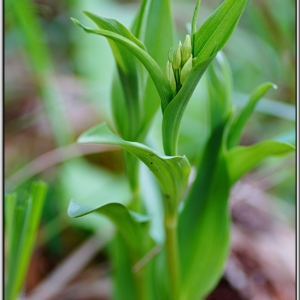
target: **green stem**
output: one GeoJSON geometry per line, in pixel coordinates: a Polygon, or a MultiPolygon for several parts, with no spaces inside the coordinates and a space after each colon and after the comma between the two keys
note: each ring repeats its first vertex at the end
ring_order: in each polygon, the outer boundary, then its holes
{"type": "Polygon", "coordinates": [[[178,251],[177,230],[177,214],[171,215],[166,215],[164,224],[165,228],[166,242],[166,249],[168,269],[169,277],[170,291],[170,295],[172,300],[179,300],[180,282],[180,268],[178,251]]]}
{"type": "Polygon", "coordinates": [[[136,272],[133,273],[135,287],[136,299],[148,299],[148,293],[146,292],[145,283],[145,276],[143,268],[142,268],[136,272]]]}

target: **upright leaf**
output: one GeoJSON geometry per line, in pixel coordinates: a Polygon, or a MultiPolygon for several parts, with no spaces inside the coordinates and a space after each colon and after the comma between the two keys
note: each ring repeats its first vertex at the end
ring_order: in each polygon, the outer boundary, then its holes
{"type": "MultiPolygon", "coordinates": [[[[189,73],[187,78],[175,98],[166,106],[162,103],[163,112],[164,112],[163,128],[164,150],[167,155],[176,155],[179,130],[182,117],[186,106],[193,92],[206,69],[216,55],[225,45],[232,34],[245,7],[249,0],[226,0],[205,22],[193,36],[193,68],[189,73]]],[[[196,12],[199,8],[200,2],[197,2],[195,10],[196,12]]],[[[195,16],[192,24],[195,26],[195,16]]]]}
{"type": "MultiPolygon", "coordinates": [[[[44,182],[33,182],[29,196],[23,203],[16,206],[15,217],[15,221],[11,232],[13,235],[9,256],[8,277],[6,283],[6,288],[5,299],[10,300],[16,299],[22,288],[30,260],[31,254],[33,250],[35,240],[44,202],[47,186],[44,182]]],[[[11,196],[6,199],[11,201],[11,196]]]]}
{"type": "Polygon", "coordinates": [[[194,51],[193,56],[197,58],[196,62],[198,63],[203,61],[214,55],[223,48],[232,34],[247,4],[249,0],[225,0],[213,13],[204,23],[200,28],[195,34],[193,38],[194,41],[193,50],[194,51]]]}
{"type": "MultiPolygon", "coordinates": [[[[140,76],[136,59],[132,53],[125,47],[117,43],[112,40],[108,40],[114,55],[122,88],[124,95],[125,103],[120,103],[119,97],[113,97],[113,107],[118,111],[113,113],[118,130],[123,137],[130,140],[134,139],[137,134],[137,131],[139,127],[141,110],[140,105],[140,76]],[[122,116],[119,116],[119,106],[123,107],[122,116]],[[126,122],[123,122],[125,118],[126,122]]],[[[100,29],[104,29],[118,34],[128,39],[133,42],[142,49],[145,50],[145,46],[122,24],[115,20],[101,17],[89,12],[84,12],[87,16],[97,24],[100,29]]]]}
{"type": "Polygon", "coordinates": [[[177,155],[177,145],[181,121],[186,107],[199,81],[213,58],[211,58],[197,65],[189,72],[188,76],[185,81],[178,93],[165,109],[163,116],[163,120],[162,129],[164,150],[166,155],[177,155]]]}
{"type": "Polygon", "coordinates": [[[224,120],[214,131],[211,135],[207,143],[202,159],[197,167],[197,175],[195,180],[187,197],[185,205],[182,212],[179,217],[178,233],[179,241],[182,284],[181,289],[180,299],[203,299],[213,288],[222,274],[222,273],[229,249],[229,212],[228,207],[229,187],[229,181],[226,163],[222,147],[222,142],[224,133],[225,123],[224,120]]]}
{"type": "MultiPolygon", "coordinates": [[[[149,2],[149,7],[147,17],[145,15],[145,33],[144,42],[147,48],[148,52],[157,63],[163,71],[164,70],[167,58],[168,51],[173,44],[174,37],[173,20],[170,4],[170,0],[153,0],[149,2]]],[[[144,89],[143,106],[143,121],[140,135],[143,137],[147,132],[150,124],[160,104],[159,97],[152,79],[148,78],[144,89]]]]}

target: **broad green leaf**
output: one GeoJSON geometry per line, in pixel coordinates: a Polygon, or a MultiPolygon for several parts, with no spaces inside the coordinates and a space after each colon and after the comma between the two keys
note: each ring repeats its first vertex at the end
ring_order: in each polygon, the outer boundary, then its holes
{"type": "Polygon", "coordinates": [[[213,13],[204,23],[200,28],[195,34],[193,38],[193,57],[197,57],[196,63],[201,62],[215,55],[217,52],[223,48],[232,34],[249,0],[225,0],[213,13]]]}
{"type": "Polygon", "coordinates": [[[189,72],[188,76],[185,81],[178,93],[166,108],[163,115],[163,120],[162,129],[164,148],[165,154],[170,155],[177,155],[177,144],[180,126],[184,111],[199,81],[213,58],[212,56],[211,58],[197,65],[189,72]]]}
{"type": "Polygon", "coordinates": [[[29,196],[23,203],[16,206],[15,217],[16,215],[15,222],[12,229],[13,238],[11,248],[12,248],[9,254],[8,278],[6,284],[6,292],[5,299],[10,300],[16,299],[21,290],[25,278],[34,244],[41,215],[47,189],[47,185],[42,182],[33,182],[29,196]]]}
{"type": "Polygon", "coordinates": [[[150,148],[140,143],[126,141],[121,138],[112,132],[105,123],[103,123],[90,129],[81,135],[78,139],[78,143],[91,143],[110,144],[117,145],[134,155],[147,165],[151,172],[154,174],[158,181],[164,194],[164,197],[166,201],[166,209],[177,210],[177,206],[186,186],[190,170],[190,166],[188,161],[185,156],[162,156],[150,148]]]}
{"type": "Polygon", "coordinates": [[[253,112],[257,103],[271,87],[276,88],[276,86],[272,83],[264,83],[256,88],[252,93],[247,103],[239,114],[233,121],[233,122],[230,127],[228,135],[228,149],[229,149],[235,146],[239,143],[244,127],[247,121],[253,112]]]}
{"type": "Polygon", "coordinates": [[[208,141],[202,158],[197,167],[197,175],[185,202],[183,210],[179,217],[178,233],[180,254],[181,276],[182,281],[180,299],[203,299],[213,288],[221,276],[227,256],[229,252],[229,217],[228,200],[230,188],[227,167],[222,148],[222,141],[224,133],[225,123],[224,120],[213,132],[208,141]]]}
{"type": "Polygon", "coordinates": [[[216,57],[213,61],[209,66],[206,73],[206,79],[208,95],[208,101],[210,121],[210,126],[212,130],[221,122],[228,113],[231,106],[232,92],[232,83],[231,72],[230,68],[229,63],[225,55],[221,52],[219,52],[216,57]]]}
{"type": "Polygon", "coordinates": [[[172,92],[168,81],[164,73],[158,65],[149,54],[139,47],[138,45],[127,38],[113,32],[107,31],[109,30],[93,29],[89,28],[80,23],[78,20],[72,18],[75,24],[83,28],[86,32],[101,35],[113,40],[124,46],[134,54],[141,62],[147,70],[153,81],[160,96],[161,102],[164,107],[168,104],[172,97],[172,92]]]}
{"type": "Polygon", "coordinates": [[[146,250],[148,249],[150,239],[148,235],[148,224],[149,218],[145,216],[129,211],[125,206],[119,203],[110,203],[93,209],[85,205],[78,203],[71,199],[68,210],[68,215],[73,218],[76,218],[84,216],[94,212],[107,216],[116,226],[130,249],[134,254],[135,259],[140,259],[142,255],[144,255],[146,250]]]}
{"type": "Polygon", "coordinates": [[[261,161],[269,156],[276,155],[283,155],[295,150],[295,148],[292,145],[275,141],[264,141],[257,144],[250,146],[241,146],[233,148],[227,153],[227,163],[229,172],[230,180],[230,184],[232,185],[261,161]]]}

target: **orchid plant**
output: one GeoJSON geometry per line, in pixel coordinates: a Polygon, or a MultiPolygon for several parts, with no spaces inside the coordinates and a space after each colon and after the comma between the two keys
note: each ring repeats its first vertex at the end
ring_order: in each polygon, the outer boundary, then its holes
{"type": "Polygon", "coordinates": [[[265,83],[256,88],[241,111],[237,112],[233,110],[229,65],[224,55],[220,51],[228,42],[249,0],[225,0],[198,29],[197,18],[201,1],[197,0],[189,34],[173,49],[173,20],[169,0],[143,0],[130,30],[116,20],[101,17],[89,12],[84,12],[99,28],[89,28],[73,18],[74,23],[87,32],[107,38],[114,56],[117,68],[112,85],[112,109],[115,128],[111,128],[105,123],[96,126],[83,133],[78,139],[78,143],[93,144],[109,144],[121,147],[124,151],[126,169],[132,197],[128,205],[121,204],[115,199],[104,205],[92,208],[72,200],[68,209],[69,216],[76,218],[95,212],[106,216],[116,225],[117,231],[110,247],[111,260],[114,267],[114,299],[175,300],[185,300],[202,299],[214,288],[221,276],[230,250],[230,215],[228,205],[230,189],[244,175],[267,156],[286,154],[294,149],[290,144],[273,141],[265,141],[249,146],[239,146],[244,127],[258,100],[275,84],[265,83]],[[191,97],[205,71],[208,79],[207,84],[209,99],[207,115],[209,116],[208,135],[205,145],[199,147],[198,156],[193,166],[183,153],[178,153],[178,140],[182,118],[191,97]],[[161,221],[162,240],[152,234],[154,220],[143,200],[143,191],[141,187],[140,162],[146,165],[156,178],[162,192],[158,196],[163,209],[163,217],[161,221]],[[147,144],[146,138],[159,105],[162,113],[162,135],[163,153],[147,144]],[[191,168],[196,170],[194,181],[189,180],[191,168]]]}

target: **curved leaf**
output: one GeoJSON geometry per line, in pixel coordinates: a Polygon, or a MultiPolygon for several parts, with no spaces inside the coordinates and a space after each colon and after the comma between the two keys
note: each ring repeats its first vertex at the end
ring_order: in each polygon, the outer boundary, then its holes
{"type": "Polygon", "coordinates": [[[228,174],[226,163],[222,149],[222,141],[224,133],[225,120],[214,131],[207,143],[202,159],[197,168],[197,176],[186,199],[186,203],[179,217],[178,233],[179,241],[181,272],[182,283],[180,299],[203,299],[213,288],[221,276],[227,256],[229,252],[229,212],[227,204],[230,190],[228,174]]]}
{"type": "Polygon", "coordinates": [[[141,48],[141,49],[146,50],[146,48],[144,44],[132,34],[132,32],[121,23],[114,19],[102,17],[86,11],[82,12],[87,16],[93,21],[97,24],[100,29],[104,29],[122,35],[122,36],[127,38],[133,42],[141,48]]]}
{"type": "Polygon", "coordinates": [[[77,20],[72,18],[75,24],[83,28],[86,32],[101,35],[113,40],[119,43],[124,46],[134,54],[141,62],[144,65],[152,79],[160,96],[162,106],[166,107],[169,102],[172,98],[172,92],[168,81],[164,73],[158,65],[149,54],[142,49],[136,44],[127,38],[113,32],[107,30],[97,29],[92,29],[87,27],[82,24],[77,20]]]}
{"type": "Polygon", "coordinates": [[[135,253],[134,258],[139,259],[144,254],[147,247],[143,247],[143,243],[147,245],[150,239],[148,232],[148,224],[149,218],[145,216],[129,211],[125,206],[119,203],[110,203],[93,209],[85,205],[78,203],[71,199],[68,209],[68,215],[73,218],[77,218],[95,212],[107,216],[117,227],[120,233],[123,237],[127,244],[130,249],[135,253]]]}
{"type": "Polygon", "coordinates": [[[232,34],[234,29],[249,0],[225,0],[213,13],[204,23],[200,28],[194,35],[193,57],[197,57],[196,63],[201,62],[216,54],[220,50],[223,48],[232,34]]]}
{"type": "MultiPolygon", "coordinates": [[[[133,54],[124,46],[110,39],[108,39],[111,48],[115,59],[119,76],[118,84],[121,84],[121,92],[123,91],[124,95],[117,95],[112,97],[113,116],[119,133],[126,139],[133,140],[139,131],[141,121],[140,118],[141,114],[140,99],[139,100],[140,94],[141,81],[140,70],[138,66],[138,62],[133,54]],[[123,121],[125,117],[126,122],[123,121]]],[[[84,14],[97,24],[99,28],[118,34],[128,39],[144,50],[146,50],[142,42],[137,39],[124,25],[113,19],[101,17],[89,12],[84,12],[84,14]]],[[[114,86],[113,95],[116,93],[117,88],[114,86]]]]}
{"type": "Polygon", "coordinates": [[[276,155],[283,155],[288,153],[296,149],[292,145],[275,141],[264,141],[257,144],[250,146],[242,146],[236,147],[231,150],[227,153],[227,162],[230,178],[230,184],[232,185],[261,161],[269,156],[276,155]]]}
{"type": "Polygon", "coordinates": [[[257,103],[270,88],[277,88],[275,87],[277,86],[272,83],[269,82],[262,84],[255,89],[252,93],[248,101],[248,102],[233,122],[230,127],[228,135],[228,149],[229,149],[235,146],[239,143],[242,133],[244,127],[247,121],[253,112],[257,103]]]}
{"type": "Polygon", "coordinates": [[[179,201],[186,187],[190,169],[189,162],[185,156],[162,156],[160,155],[150,148],[140,143],[126,141],[121,138],[112,132],[105,123],[103,123],[90,129],[81,135],[78,139],[78,143],[91,143],[110,144],[117,145],[139,158],[142,162],[146,164],[150,170],[154,174],[158,181],[164,194],[166,202],[166,208],[172,210],[177,210],[178,201],[179,201]]]}
{"type": "Polygon", "coordinates": [[[214,57],[212,57],[197,65],[189,72],[188,76],[185,81],[178,93],[166,108],[163,115],[163,119],[162,130],[163,138],[164,150],[167,155],[176,155],[177,151],[177,144],[180,126],[184,111],[199,81],[203,75],[208,66],[214,57]]]}

